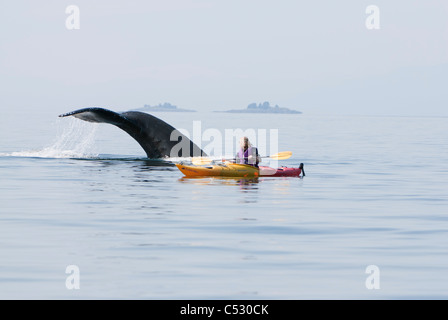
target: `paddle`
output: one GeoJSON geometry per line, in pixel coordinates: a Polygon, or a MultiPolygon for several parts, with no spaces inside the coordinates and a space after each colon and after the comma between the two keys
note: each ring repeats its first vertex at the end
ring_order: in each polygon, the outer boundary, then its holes
{"type": "MultiPolygon", "coordinates": [[[[285,152],[280,152],[272,155],[260,157],[263,158],[269,158],[279,160],[284,160],[289,158],[293,155],[291,151],[283,151],[285,152]]],[[[192,159],[192,163],[196,165],[205,165],[217,160],[215,160],[205,157],[193,157],[192,159]]],[[[231,160],[235,160],[235,158],[231,158],[233,159],[222,159],[222,161],[231,160]]]]}

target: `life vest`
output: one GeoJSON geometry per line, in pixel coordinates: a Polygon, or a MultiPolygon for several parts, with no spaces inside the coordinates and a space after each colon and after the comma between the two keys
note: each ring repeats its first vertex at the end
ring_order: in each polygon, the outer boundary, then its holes
{"type": "Polygon", "coordinates": [[[246,151],[243,151],[243,149],[240,149],[237,154],[236,161],[237,159],[237,163],[243,164],[247,164],[251,165],[258,166],[258,163],[257,158],[258,152],[257,148],[253,147],[249,147],[246,151]],[[250,160],[247,158],[251,155],[252,155],[252,159],[250,160]]]}

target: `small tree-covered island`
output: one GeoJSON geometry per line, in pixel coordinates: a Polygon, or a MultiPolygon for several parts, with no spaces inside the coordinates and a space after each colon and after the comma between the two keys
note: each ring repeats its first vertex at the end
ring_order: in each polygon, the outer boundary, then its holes
{"type": "Polygon", "coordinates": [[[183,109],[176,107],[178,106],[173,105],[170,103],[164,102],[166,103],[161,103],[155,106],[150,106],[152,105],[145,104],[143,108],[137,109],[139,110],[149,112],[159,111],[164,112],[196,112],[195,110],[183,109]]]}
{"type": "Polygon", "coordinates": [[[218,111],[216,112],[238,113],[272,113],[293,114],[301,114],[302,112],[296,110],[288,109],[290,108],[279,107],[278,105],[272,106],[271,106],[269,102],[266,101],[257,105],[256,103],[252,103],[248,105],[246,109],[242,109],[223,111],[218,111]]]}

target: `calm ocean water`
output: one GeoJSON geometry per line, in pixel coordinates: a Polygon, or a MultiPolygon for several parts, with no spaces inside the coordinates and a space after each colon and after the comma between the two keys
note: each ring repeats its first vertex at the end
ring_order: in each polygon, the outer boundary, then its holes
{"type": "Polygon", "coordinates": [[[203,131],[212,128],[222,132],[234,128],[278,129],[279,151],[293,151],[293,157],[278,164],[294,167],[303,161],[306,174],[304,178],[261,178],[257,181],[230,179],[184,179],[178,169],[161,161],[147,160],[143,151],[133,139],[117,128],[106,124],[95,124],[44,114],[17,121],[13,114],[0,119],[0,299],[373,299],[444,299],[448,298],[448,118],[383,117],[303,115],[239,115],[198,112],[192,113],[155,114],[176,127],[192,131],[194,122],[200,120],[203,131]],[[68,289],[66,267],[73,265],[79,268],[79,289],[68,289]],[[365,269],[371,265],[377,266],[374,282],[380,286],[369,290],[366,282],[371,275],[365,269]]]}

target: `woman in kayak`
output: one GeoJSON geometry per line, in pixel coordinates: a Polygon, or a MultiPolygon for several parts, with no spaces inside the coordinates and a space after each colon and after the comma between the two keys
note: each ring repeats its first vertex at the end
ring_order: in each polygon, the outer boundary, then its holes
{"type": "Polygon", "coordinates": [[[252,146],[252,145],[247,137],[242,137],[240,140],[240,149],[236,155],[235,158],[235,163],[244,164],[248,164],[253,166],[258,167],[258,163],[262,160],[261,159],[258,153],[258,149],[257,148],[252,146]]]}

